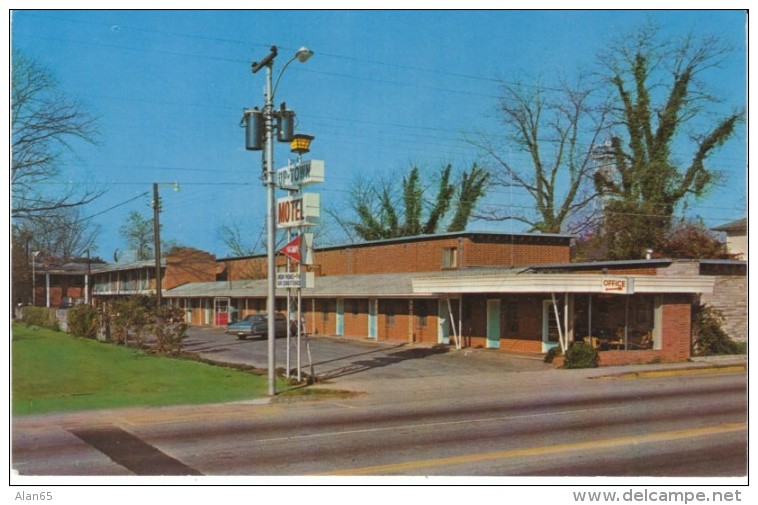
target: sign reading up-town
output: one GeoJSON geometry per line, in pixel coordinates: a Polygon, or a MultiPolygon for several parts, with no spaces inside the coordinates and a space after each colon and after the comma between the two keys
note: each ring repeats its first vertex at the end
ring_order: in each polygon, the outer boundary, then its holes
{"type": "Polygon", "coordinates": [[[634,292],[633,285],[633,279],[622,277],[604,277],[602,280],[602,290],[604,293],[615,294],[631,294],[634,292]]]}
{"type": "Polygon", "coordinates": [[[276,172],[276,185],[280,188],[293,190],[301,188],[312,184],[324,182],[324,160],[305,160],[292,165],[278,169],[276,172]]]}

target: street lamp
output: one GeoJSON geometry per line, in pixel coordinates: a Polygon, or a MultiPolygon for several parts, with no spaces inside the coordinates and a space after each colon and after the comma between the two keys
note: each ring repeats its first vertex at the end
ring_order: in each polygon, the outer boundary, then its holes
{"type": "Polygon", "coordinates": [[[269,54],[260,61],[252,63],[252,73],[256,73],[265,67],[266,71],[265,103],[262,111],[250,110],[245,112],[247,150],[261,150],[261,139],[265,145],[262,174],[267,191],[267,310],[268,336],[268,394],[273,397],[276,393],[275,378],[275,229],[275,198],[273,135],[274,130],[278,129],[278,140],[282,142],[290,142],[292,138],[294,112],[287,110],[283,102],[280,110],[274,110],[274,94],[284,71],[293,61],[306,62],[314,53],[306,47],[301,47],[281,69],[274,85],[272,81],[273,62],[278,53],[277,46],[272,46],[269,54]]]}
{"type": "Polygon", "coordinates": [[[310,152],[310,145],[312,141],[315,137],[310,135],[304,134],[294,134],[293,138],[290,144],[290,148],[291,152],[298,154],[298,157],[300,157],[304,154],[310,152]]]}

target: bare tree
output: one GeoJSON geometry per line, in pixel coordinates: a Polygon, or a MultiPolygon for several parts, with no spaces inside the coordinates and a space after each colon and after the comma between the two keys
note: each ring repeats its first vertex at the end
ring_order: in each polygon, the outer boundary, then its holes
{"type": "Polygon", "coordinates": [[[607,108],[597,89],[580,80],[573,86],[563,81],[559,88],[515,83],[502,83],[502,95],[498,108],[504,128],[503,140],[497,140],[491,135],[481,135],[471,142],[481,149],[492,163],[490,168],[491,184],[495,187],[525,192],[533,202],[533,208],[510,208],[501,204],[486,206],[474,217],[491,221],[514,220],[528,225],[530,231],[553,233],[579,230],[587,225],[589,206],[597,196],[591,184],[595,166],[593,153],[607,131],[607,108]],[[515,153],[517,157],[516,161],[511,157],[515,153]]]}
{"type": "Polygon", "coordinates": [[[154,257],[153,250],[155,243],[153,220],[145,217],[136,211],[132,211],[128,216],[126,221],[119,230],[121,235],[125,240],[128,248],[136,251],[137,256],[136,260],[146,260],[154,257]]]}
{"type": "Polygon", "coordinates": [[[102,191],[86,190],[81,194],[74,187],[52,195],[45,191],[43,184],[52,181],[60,174],[62,153],[71,148],[72,142],[76,139],[91,143],[95,142],[96,133],[95,120],[78,102],[61,92],[51,73],[37,62],[14,50],[12,54],[11,125],[12,147],[11,174],[12,218],[56,219],[56,212],[60,209],[81,206],[102,195],[102,191]]]}
{"type": "Polygon", "coordinates": [[[19,227],[22,235],[31,237],[30,246],[36,250],[44,252],[45,257],[52,259],[56,262],[63,263],[82,257],[97,250],[96,239],[100,231],[100,226],[81,216],[81,211],[79,207],[65,207],[49,213],[43,221],[38,221],[34,219],[26,219],[19,227]]]}
{"type": "Polygon", "coordinates": [[[252,229],[244,230],[240,224],[236,221],[229,224],[225,224],[220,227],[217,232],[218,238],[227,246],[230,255],[239,257],[250,256],[261,253],[265,251],[265,227],[261,227],[258,231],[252,229]]]}

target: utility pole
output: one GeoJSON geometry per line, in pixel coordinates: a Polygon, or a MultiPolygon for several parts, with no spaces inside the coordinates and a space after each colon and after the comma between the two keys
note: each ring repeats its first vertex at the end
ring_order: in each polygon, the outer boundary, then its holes
{"type": "Polygon", "coordinates": [[[160,311],[162,300],[161,258],[160,241],[160,224],[159,220],[160,210],[158,183],[153,183],[153,187],[154,233],[155,264],[156,278],[156,307],[158,312],[160,311]]]}
{"type": "Polygon", "coordinates": [[[262,175],[266,191],[267,257],[267,278],[268,392],[269,396],[276,396],[275,373],[275,297],[276,279],[275,253],[276,219],[274,168],[274,130],[278,131],[278,141],[290,143],[294,127],[294,112],[285,109],[284,102],[280,111],[274,110],[274,97],[281,76],[290,63],[296,60],[302,63],[308,60],[314,52],[304,47],[300,48],[291,59],[287,61],[280,71],[274,84],[273,77],[273,64],[278,52],[277,47],[272,45],[270,53],[260,61],[252,63],[251,67],[253,75],[265,67],[266,74],[263,111],[252,110],[246,111],[244,118],[248,132],[246,139],[248,150],[263,150],[262,175]]]}

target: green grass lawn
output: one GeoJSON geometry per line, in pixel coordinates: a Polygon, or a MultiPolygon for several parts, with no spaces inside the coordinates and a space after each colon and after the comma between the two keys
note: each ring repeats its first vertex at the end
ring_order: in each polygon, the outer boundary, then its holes
{"type": "Polygon", "coordinates": [[[14,324],[12,328],[12,415],[19,415],[131,406],[153,406],[225,402],[267,396],[267,378],[238,370],[203,363],[148,354],[143,351],[81,338],[38,327],[14,324]]]}

